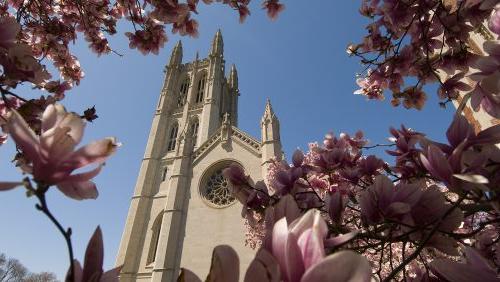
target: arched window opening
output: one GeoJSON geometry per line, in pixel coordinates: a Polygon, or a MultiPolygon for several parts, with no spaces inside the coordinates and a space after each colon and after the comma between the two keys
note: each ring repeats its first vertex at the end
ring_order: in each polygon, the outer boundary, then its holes
{"type": "Polygon", "coordinates": [[[158,247],[160,233],[161,229],[162,221],[162,212],[157,218],[153,224],[152,229],[151,228],[152,234],[149,249],[147,260],[147,264],[152,264],[155,260],[156,255],[158,247]]]}
{"type": "Polygon", "coordinates": [[[198,134],[199,128],[199,124],[198,120],[197,120],[192,123],[191,128],[190,130],[193,142],[193,146],[196,146],[197,144],[198,134]]]}
{"type": "Polygon", "coordinates": [[[175,124],[172,128],[170,132],[169,138],[168,141],[167,150],[169,151],[173,151],[175,148],[177,139],[178,129],[178,124],[175,124]]]}
{"type": "Polygon", "coordinates": [[[168,168],[165,168],[162,173],[162,182],[166,181],[167,180],[168,172],[168,168]]]}
{"type": "Polygon", "coordinates": [[[190,82],[189,78],[186,78],[181,85],[178,97],[177,104],[178,107],[182,107],[185,105],[187,97],[188,90],[189,88],[190,82]]]}
{"type": "Polygon", "coordinates": [[[206,81],[206,77],[207,77],[206,73],[203,73],[202,77],[199,79],[197,88],[196,103],[200,103],[203,101],[204,97],[205,87],[206,81]]]}

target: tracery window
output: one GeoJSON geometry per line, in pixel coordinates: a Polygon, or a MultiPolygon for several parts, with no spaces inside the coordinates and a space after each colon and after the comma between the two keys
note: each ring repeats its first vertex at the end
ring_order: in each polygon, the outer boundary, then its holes
{"type": "Polygon", "coordinates": [[[187,97],[190,82],[189,78],[186,78],[181,85],[179,92],[177,103],[177,107],[182,107],[185,105],[187,97]]]}
{"type": "Polygon", "coordinates": [[[191,131],[193,143],[193,146],[196,146],[197,144],[198,134],[199,128],[199,124],[198,120],[197,120],[192,123],[190,131],[191,131]]]}
{"type": "Polygon", "coordinates": [[[210,175],[207,180],[201,192],[203,197],[212,204],[218,207],[226,207],[230,205],[235,202],[235,198],[231,194],[228,181],[225,178],[222,173],[223,168],[220,168],[210,175]]]}
{"type": "Polygon", "coordinates": [[[168,151],[173,151],[175,148],[177,139],[178,129],[178,124],[175,124],[171,129],[168,141],[167,148],[168,151]]]}
{"type": "Polygon", "coordinates": [[[206,77],[207,77],[206,73],[203,73],[202,77],[199,79],[197,88],[196,103],[200,103],[202,102],[204,98],[204,94],[206,81],[206,77]]]}

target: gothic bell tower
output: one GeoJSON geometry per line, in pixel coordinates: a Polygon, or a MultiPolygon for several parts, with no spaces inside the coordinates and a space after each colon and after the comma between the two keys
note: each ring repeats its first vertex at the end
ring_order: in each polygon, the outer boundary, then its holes
{"type": "Polygon", "coordinates": [[[165,78],[153,119],[151,129],[130,206],[117,258],[116,265],[123,265],[119,281],[175,281],[181,267],[187,267],[204,278],[209,270],[212,249],[219,244],[229,244],[240,254],[241,269],[245,268],[253,257],[253,250],[245,246],[245,228],[240,213],[242,207],[229,193],[227,180],[222,176],[222,170],[231,164],[237,164],[258,181],[264,178],[262,172],[270,158],[282,158],[278,120],[268,101],[262,123],[262,143],[238,128],[238,72],[233,64],[226,78],[223,37],[219,29],[214,38],[207,58],[200,59],[197,54],[194,62],[182,63],[183,52],[182,43],[178,42],[172,51],[169,61],[165,69],[165,78]]]}

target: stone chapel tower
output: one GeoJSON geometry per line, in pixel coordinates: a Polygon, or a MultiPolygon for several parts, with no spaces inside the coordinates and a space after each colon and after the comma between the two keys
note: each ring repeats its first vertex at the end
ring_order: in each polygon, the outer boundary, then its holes
{"type": "Polygon", "coordinates": [[[260,142],[238,128],[238,74],[233,64],[226,78],[222,35],[219,29],[214,38],[208,57],[204,59],[197,58],[192,62],[182,64],[182,43],[178,42],[173,50],[165,72],[165,80],[154,115],[148,141],[131,201],[116,263],[123,266],[119,281],[175,281],[181,267],[187,267],[204,279],[208,273],[213,248],[220,244],[230,244],[240,255],[240,273],[246,268],[254,255],[253,251],[244,245],[245,228],[241,216],[241,206],[230,194],[221,170],[233,162],[238,164],[257,181],[264,178],[264,170],[270,158],[282,158],[279,128],[279,122],[268,100],[261,122],[262,137],[260,142]]]}

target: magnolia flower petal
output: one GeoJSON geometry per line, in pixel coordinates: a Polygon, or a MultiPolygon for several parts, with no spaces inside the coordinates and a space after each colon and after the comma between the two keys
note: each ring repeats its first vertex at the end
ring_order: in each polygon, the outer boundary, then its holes
{"type": "Polygon", "coordinates": [[[494,125],[478,133],[478,135],[472,140],[474,144],[495,144],[500,143],[500,125],[494,125]]]}
{"type": "Polygon", "coordinates": [[[20,114],[16,111],[12,109],[7,125],[7,130],[14,140],[16,144],[23,152],[28,159],[34,162],[39,162],[39,157],[38,153],[39,143],[38,138],[28,125],[20,114]]]}
{"type": "Polygon", "coordinates": [[[452,256],[459,256],[460,254],[458,250],[458,243],[454,240],[452,239],[439,234],[435,234],[427,244],[428,247],[431,247],[436,249],[440,251],[445,254],[452,256]]]}
{"type": "MultiPolygon", "coordinates": [[[[500,71],[497,70],[497,71],[490,75],[484,78],[481,82],[481,87],[486,91],[490,93],[498,93],[500,90],[500,71]]],[[[497,68],[499,67],[497,64],[497,68]]]]}
{"type": "Polygon", "coordinates": [[[378,201],[378,205],[382,207],[385,207],[390,204],[392,199],[392,195],[394,191],[394,185],[393,183],[387,176],[383,175],[378,175],[375,179],[373,185],[368,188],[376,193],[378,201]]]}
{"type": "Polygon", "coordinates": [[[121,266],[117,267],[116,267],[103,273],[101,277],[99,282],[119,282],[118,276],[119,276],[121,268],[121,266]]]}
{"type": "Polygon", "coordinates": [[[294,167],[299,167],[301,166],[304,159],[304,155],[303,152],[298,149],[293,153],[292,160],[292,162],[294,167]]]}
{"type": "Polygon", "coordinates": [[[97,176],[100,172],[103,166],[104,165],[99,165],[95,168],[87,172],[75,174],[69,176],[65,178],[65,182],[82,182],[90,180],[97,176]]]}
{"type": "Polygon", "coordinates": [[[481,175],[475,174],[454,174],[453,176],[456,178],[472,183],[479,184],[488,184],[489,182],[489,180],[485,177],[481,175]]]}
{"type": "Polygon", "coordinates": [[[402,202],[393,202],[395,203],[391,203],[386,209],[385,212],[386,216],[391,217],[393,217],[408,213],[411,211],[411,207],[409,204],[402,202]]]}
{"type": "Polygon", "coordinates": [[[187,269],[183,268],[181,268],[181,271],[179,276],[177,280],[177,282],[202,282],[202,280],[195,274],[191,271],[187,269]]]}
{"type": "Polygon", "coordinates": [[[358,230],[356,230],[351,232],[334,237],[326,239],[324,242],[325,246],[330,248],[338,246],[343,244],[355,238],[360,231],[358,230]]]}
{"type": "Polygon", "coordinates": [[[121,145],[115,141],[117,139],[110,137],[97,141],[95,141],[79,149],[69,156],[65,162],[62,166],[66,169],[71,170],[71,171],[93,163],[102,163],[111,155],[116,151],[116,148],[121,145]]]}
{"type": "MultiPolygon", "coordinates": [[[[79,261],[75,259],[73,261],[73,268],[74,272],[75,282],[81,282],[82,280],[83,270],[79,261]]],[[[71,265],[67,272],[66,277],[66,281],[69,281],[68,276],[70,275],[71,267],[71,265]]]]}
{"type": "Polygon", "coordinates": [[[298,237],[302,233],[313,226],[315,223],[315,221],[318,221],[318,217],[321,217],[320,211],[315,209],[310,209],[310,210],[306,212],[303,216],[295,220],[295,221],[291,223],[289,228],[291,233],[295,233],[293,234],[298,237]]]}
{"type": "Polygon", "coordinates": [[[58,113],[61,112],[60,107],[64,113],[65,111],[62,105],[58,104],[51,104],[46,107],[46,108],[42,115],[41,123],[42,127],[42,133],[43,133],[52,128],[56,125],[58,118],[58,113]]]}
{"type": "Polygon", "coordinates": [[[371,271],[370,264],[363,256],[351,251],[341,251],[327,257],[313,267],[307,270],[301,280],[301,282],[333,281],[352,282],[366,282],[370,281],[371,271]]]}
{"type": "Polygon", "coordinates": [[[239,282],[239,260],[238,256],[232,247],[225,245],[220,245],[214,248],[212,256],[211,268],[206,280],[208,282],[239,282]]]}
{"type": "Polygon", "coordinates": [[[277,282],[281,281],[280,276],[280,272],[278,263],[272,255],[268,251],[264,249],[260,249],[257,253],[255,258],[250,264],[245,275],[244,282],[277,282]]]}
{"type": "Polygon", "coordinates": [[[69,134],[70,128],[55,127],[47,131],[40,136],[40,152],[41,158],[48,162],[56,164],[62,161],[72,154],[77,144],[73,138],[69,134]]]}
{"type": "Polygon", "coordinates": [[[22,186],[23,184],[23,182],[0,182],[0,191],[5,191],[10,190],[17,187],[18,186],[22,186]]]}
{"type": "Polygon", "coordinates": [[[494,275],[495,274],[495,270],[490,266],[488,261],[484,258],[474,249],[470,247],[465,247],[464,251],[466,259],[467,259],[467,263],[472,265],[478,269],[480,269],[488,273],[488,272],[494,275]]]}
{"type": "Polygon", "coordinates": [[[372,194],[369,190],[366,190],[362,192],[358,198],[359,206],[360,204],[361,213],[363,221],[367,224],[371,224],[375,223],[378,219],[379,217],[378,212],[378,208],[375,199],[372,194]]]}
{"type": "Polygon", "coordinates": [[[298,245],[298,238],[291,232],[289,232],[287,238],[285,248],[285,253],[286,267],[284,271],[282,268],[282,272],[285,272],[288,278],[288,281],[293,282],[298,282],[304,273],[305,269],[303,260],[303,256],[300,249],[298,245]]]}
{"type": "Polygon", "coordinates": [[[460,115],[455,115],[455,116],[452,122],[446,132],[446,135],[448,140],[453,147],[455,147],[459,145],[464,139],[469,138],[473,132],[472,128],[464,116],[460,115]]]}
{"type": "Polygon", "coordinates": [[[4,44],[8,43],[12,43],[15,39],[21,28],[19,24],[14,17],[10,17],[4,16],[0,19],[0,43],[4,44]]]}
{"type": "Polygon", "coordinates": [[[240,185],[247,184],[248,182],[248,178],[245,174],[242,168],[238,165],[233,163],[227,168],[223,170],[223,174],[225,178],[229,180],[233,185],[240,185]]]}
{"type": "Polygon", "coordinates": [[[65,128],[69,128],[70,130],[68,133],[71,137],[77,144],[81,142],[83,135],[85,124],[84,120],[78,115],[74,113],[67,113],[57,126],[60,127],[65,128]]]}
{"type": "Polygon", "coordinates": [[[420,156],[422,163],[427,170],[434,176],[439,178],[440,180],[447,181],[449,180],[453,172],[444,154],[436,145],[430,144],[428,150],[426,157],[422,153],[420,156]]]}
{"type": "Polygon", "coordinates": [[[310,228],[301,234],[298,240],[298,245],[301,251],[303,257],[303,261],[305,269],[307,269],[311,267],[315,264],[321,261],[325,256],[324,246],[323,241],[324,239],[315,228],[310,228]]]}
{"type": "Polygon", "coordinates": [[[98,192],[95,183],[88,181],[84,181],[82,182],[62,182],[57,185],[58,189],[64,194],[69,197],[77,200],[90,199],[96,199],[98,196],[98,192]]]}
{"type": "Polygon", "coordinates": [[[292,222],[296,219],[299,218],[301,213],[299,208],[294,198],[290,194],[286,194],[288,195],[283,196],[275,206],[274,209],[274,221],[276,221],[284,217],[286,217],[287,222],[292,222]]]}
{"type": "Polygon", "coordinates": [[[411,206],[415,205],[420,199],[422,195],[422,190],[417,186],[419,185],[405,184],[399,184],[393,197],[393,200],[398,201],[404,202],[410,205],[411,206]]]}
{"type": "Polygon", "coordinates": [[[103,242],[102,233],[100,227],[98,226],[95,231],[88,243],[85,254],[84,265],[82,277],[82,281],[91,281],[92,277],[100,277],[103,271],[102,269],[104,253],[103,248],[103,242]]]}
{"type": "Polygon", "coordinates": [[[483,44],[483,48],[487,54],[488,53],[491,56],[500,57],[500,43],[499,45],[498,41],[492,40],[488,40],[490,41],[485,41],[483,44]]]}
{"type": "Polygon", "coordinates": [[[287,276],[286,272],[287,266],[285,254],[287,244],[288,234],[288,227],[286,218],[282,218],[276,222],[273,228],[272,233],[272,253],[280,266],[281,272],[283,276],[287,276]]]}
{"type": "Polygon", "coordinates": [[[438,277],[446,279],[447,281],[458,282],[465,282],[476,281],[489,282],[500,281],[495,275],[489,272],[485,272],[483,269],[474,267],[473,265],[459,263],[446,259],[437,259],[432,261],[429,265],[433,273],[437,275],[438,277]]]}

